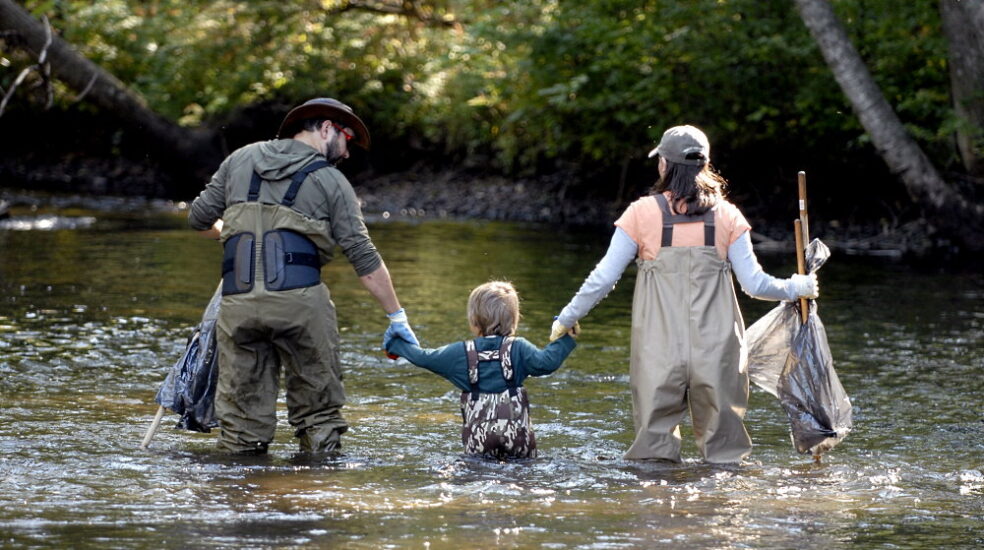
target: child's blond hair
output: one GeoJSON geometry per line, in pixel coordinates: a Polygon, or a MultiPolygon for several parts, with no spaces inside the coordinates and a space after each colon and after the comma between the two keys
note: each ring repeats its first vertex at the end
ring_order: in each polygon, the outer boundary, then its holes
{"type": "Polygon", "coordinates": [[[468,320],[471,326],[475,328],[481,336],[511,336],[516,330],[520,317],[518,293],[510,282],[502,281],[491,281],[477,287],[471,292],[468,302],[468,320]]]}

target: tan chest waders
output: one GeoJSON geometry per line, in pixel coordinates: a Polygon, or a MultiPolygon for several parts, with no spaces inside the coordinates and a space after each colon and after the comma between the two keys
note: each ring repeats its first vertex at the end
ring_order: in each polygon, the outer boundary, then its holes
{"type": "Polygon", "coordinates": [[[463,419],[462,438],[466,453],[501,459],[510,458],[536,458],[536,443],[529,417],[529,402],[525,388],[516,386],[511,354],[513,337],[503,338],[500,349],[477,352],[475,341],[465,341],[469,380],[472,389],[461,393],[461,410],[463,419]],[[483,393],[478,390],[479,372],[479,362],[500,361],[503,377],[508,389],[500,393],[483,393]]]}
{"type": "Polygon", "coordinates": [[[689,406],[697,446],[706,461],[717,463],[737,463],[751,452],[751,442],[742,420],[747,406],[748,384],[743,322],[735,296],[729,263],[718,256],[714,243],[714,220],[712,210],[702,217],[672,214],[665,196],[657,195],[663,218],[662,248],[654,260],[640,260],[633,301],[630,372],[635,439],[625,457],[631,459],[661,459],[679,462],[681,441],[679,425],[689,406]],[[705,246],[672,246],[673,226],[679,223],[701,222],[705,224],[705,246]]]}
{"type": "Polygon", "coordinates": [[[326,286],[320,282],[320,253],[312,238],[323,241],[328,228],[325,222],[308,218],[291,208],[300,187],[310,173],[329,165],[317,160],[295,174],[280,204],[265,204],[258,201],[262,179],[254,172],[246,201],[229,206],[224,213],[225,254],[223,260],[223,297],[218,319],[219,373],[216,397],[216,412],[221,428],[218,445],[220,449],[238,453],[263,453],[274,437],[277,422],[276,409],[281,366],[284,372],[288,417],[303,452],[332,452],[340,448],[340,436],[348,427],[340,412],[345,400],[339,353],[339,340],[335,310],[326,286]]]}

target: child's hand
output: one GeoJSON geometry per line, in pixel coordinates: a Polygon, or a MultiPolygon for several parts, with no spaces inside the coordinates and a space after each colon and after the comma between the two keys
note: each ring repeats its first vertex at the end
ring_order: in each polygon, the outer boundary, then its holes
{"type": "Polygon", "coordinates": [[[558,320],[554,320],[551,331],[550,340],[552,342],[560,338],[565,334],[568,334],[576,338],[580,333],[579,323],[576,321],[573,327],[567,327],[559,322],[558,320]]]}
{"type": "Polygon", "coordinates": [[[419,346],[419,342],[408,322],[405,310],[402,308],[397,311],[386,315],[390,320],[390,324],[384,334],[383,343],[383,349],[387,351],[387,356],[392,359],[396,359],[398,357],[388,352],[388,349],[393,340],[398,338],[406,341],[411,344],[419,346]]]}
{"type": "Polygon", "coordinates": [[[391,352],[390,349],[396,341],[402,341],[412,343],[410,342],[394,331],[387,331],[384,335],[383,348],[389,358],[394,360],[400,357],[391,352]]]}

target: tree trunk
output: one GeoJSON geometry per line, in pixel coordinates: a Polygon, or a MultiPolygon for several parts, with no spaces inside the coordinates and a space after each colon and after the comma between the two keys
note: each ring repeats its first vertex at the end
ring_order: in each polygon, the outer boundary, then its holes
{"type": "MultiPolygon", "coordinates": [[[[187,180],[171,191],[176,196],[187,196],[198,191],[221,160],[221,153],[215,131],[197,130],[181,127],[149,109],[141,98],[112,75],[78,53],[66,42],[54,35],[47,51],[47,60],[50,64],[52,76],[60,80],[106,113],[118,117],[122,125],[148,144],[148,150],[156,151],[155,156],[177,172],[187,174],[187,180]]],[[[22,39],[26,49],[35,55],[40,55],[46,41],[45,26],[12,0],[0,0],[0,30],[15,30],[22,39]]]]}
{"type": "Polygon", "coordinates": [[[951,90],[955,110],[960,122],[956,134],[957,147],[967,173],[977,177],[984,177],[984,0],[940,0],[939,6],[944,32],[948,43],[951,90]]]}
{"type": "Polygon", "coordinates": [[[911,137],[875,82],[866,65],[851,42],[845,28],[837,17],[829,0],[794,0],[801,17],[817,44],[827,64],[880,155],[893,173],[901,179],[913,200],[926,208],[934,223],[971,248],[978,249],[984,248],[984,234],[981,230],[984,217],[984,205],[975,204],[944,180],[925,154],[911,137]]]}

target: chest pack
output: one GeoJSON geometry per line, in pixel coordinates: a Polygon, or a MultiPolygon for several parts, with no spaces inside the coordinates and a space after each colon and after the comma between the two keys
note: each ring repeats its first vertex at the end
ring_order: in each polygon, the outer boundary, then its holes
{"type": "Polygon", "coordinates": [[[462,438],[466,453],[499,459],[514,458],[532,458],[536,456],[536,443],[529,416],[529,403],[525,388],[517,386],[512,360],[513,337],[505,337],[498,350],[477,351],[475,340],[465,341],[470,390],[461,393],[461,409],[463,421],[462,438]],[[479,391],[479,363],[497,361],[501,366],[501,374],[506,383],[507,389],[499,393],[483,393],[479,391]]]}
{"type": "MultiPolygon", "coordinates": [[[[318,250],[313,241],[303,234],[287,229],[274,228],[263,233],[261,245],[265,288],[274,291],[281,291],[312,286],[320,284],[320,262],[318,250]]],[[[241,232],[227,239],[224,245],[222,268],[222,294],[227,295],[251,292],[254,286],[256,253],[256,234],[249,232],[241,232]]],[[[330,165],[327,161],[315,161],[303,167],[291,177],[291,183],[280,204],[289,208],[293,206],[300,188],[309,174],[330,165]]],[[[258,202],[261,186],[265,180],[254,170],[246,202],[258,202]]]]}
{"type": "Polygon", "coordinates": [[[672,247],[673,226],[679,223],[693,223],[703,220],[704,224],[704,246],[715,246],[715,222],[713,209],[709,209],[701,215],[675,214],[671,212],[668,201],[662,193],[656,194],[656,199],[662,213],[662,222],[661,247],[672,247]]]}

